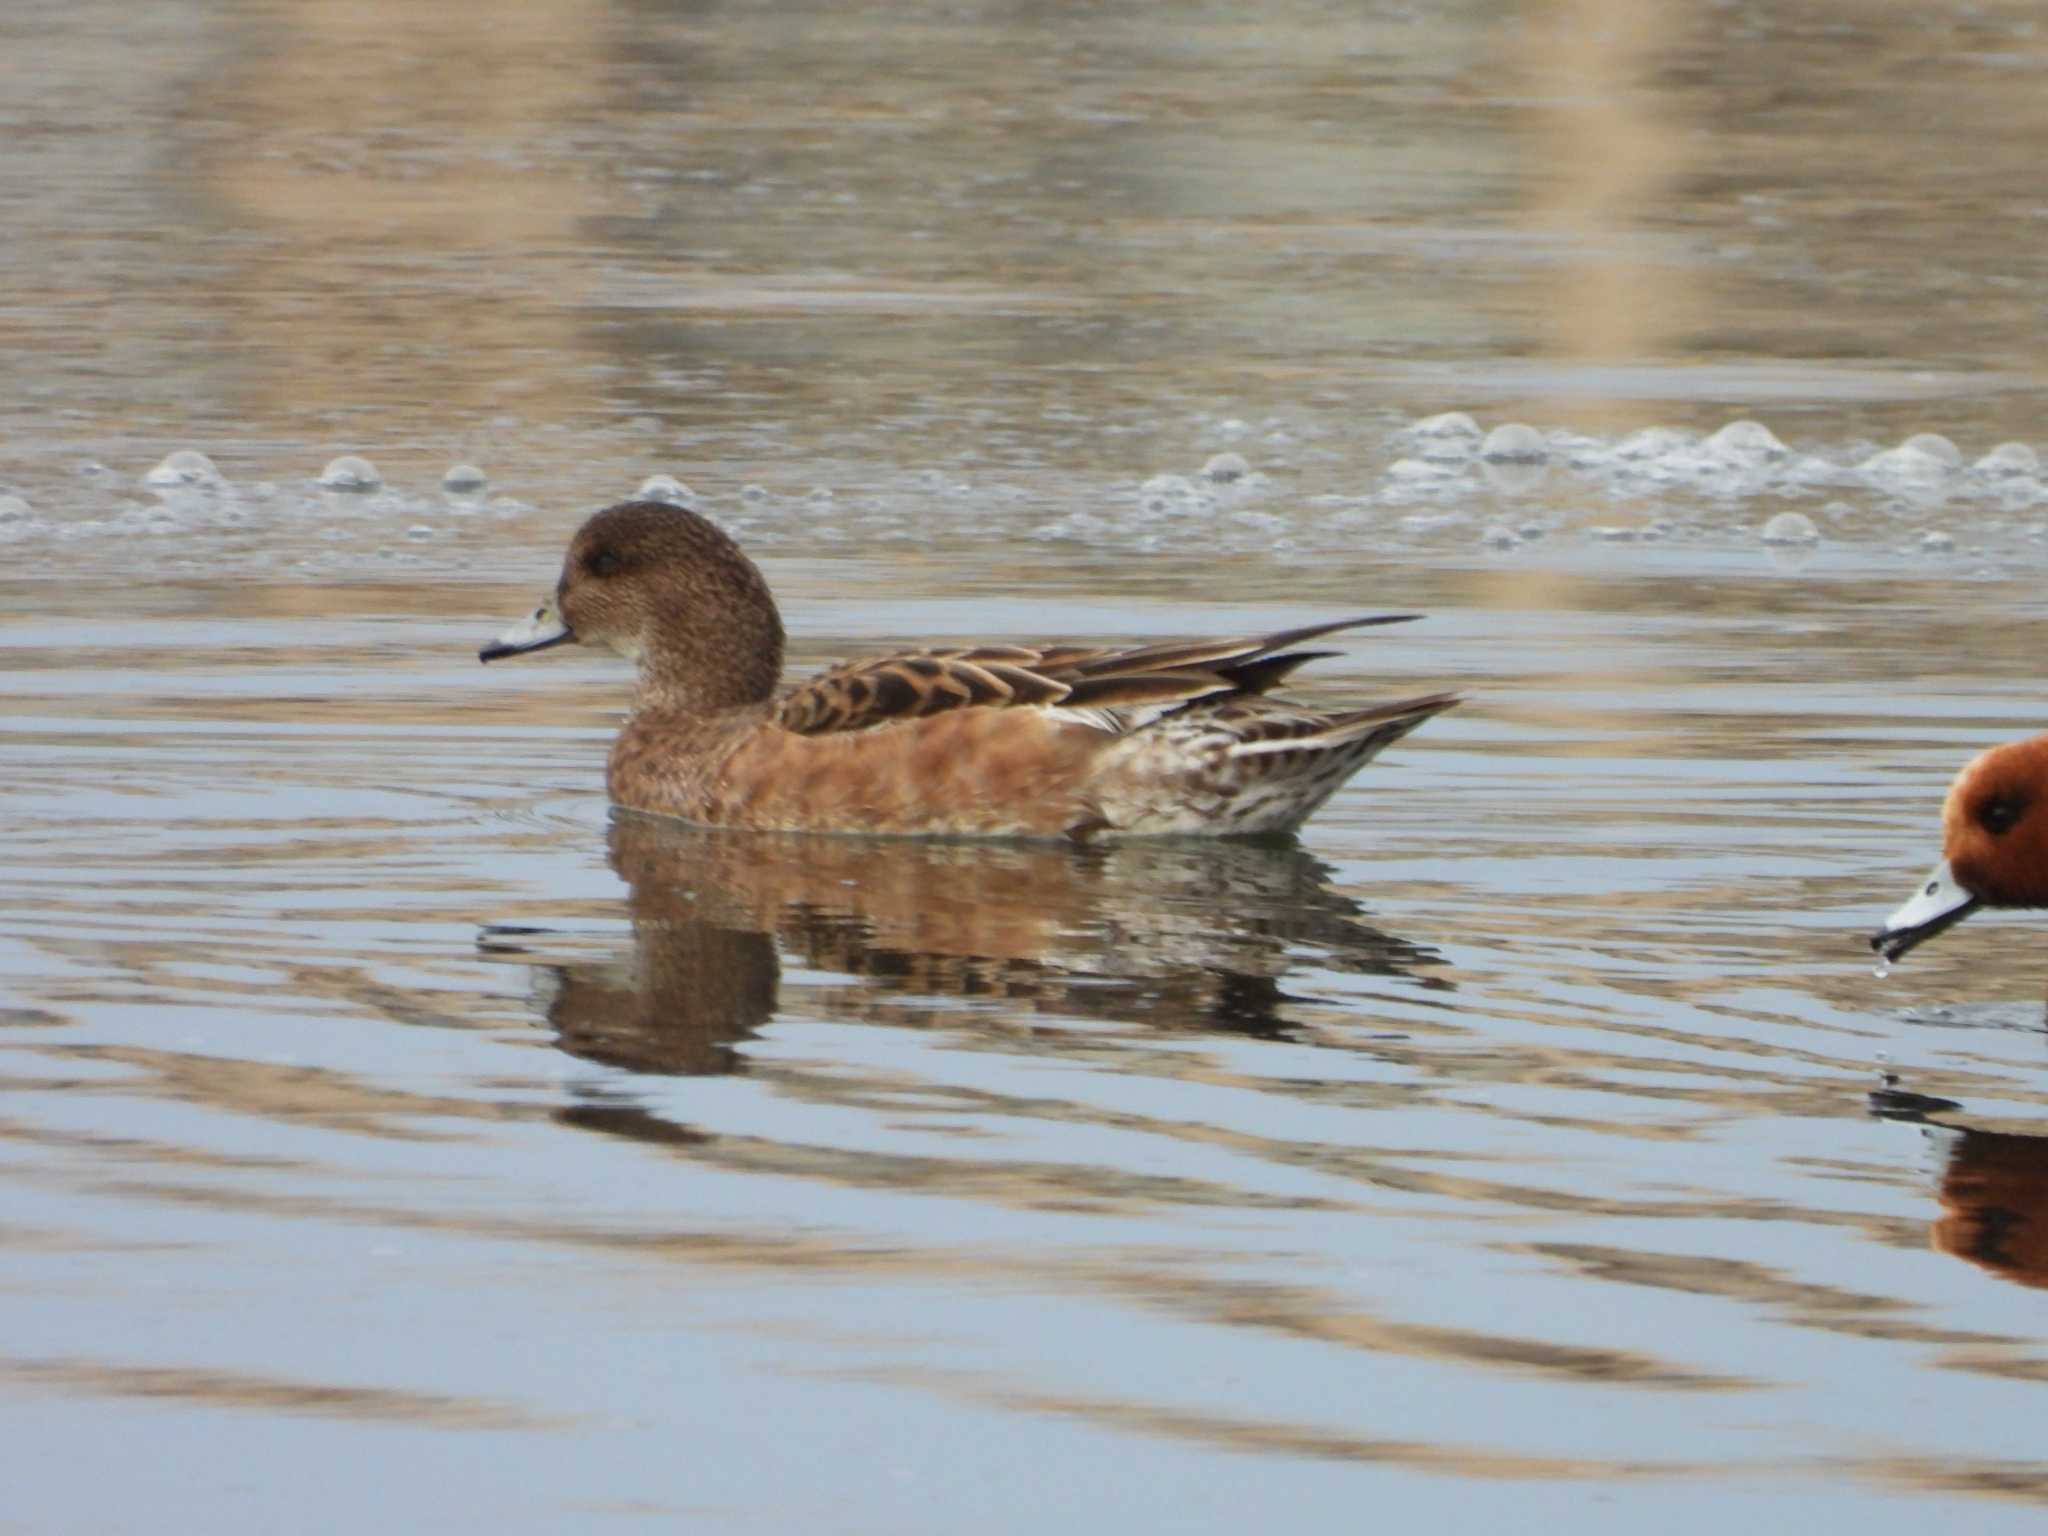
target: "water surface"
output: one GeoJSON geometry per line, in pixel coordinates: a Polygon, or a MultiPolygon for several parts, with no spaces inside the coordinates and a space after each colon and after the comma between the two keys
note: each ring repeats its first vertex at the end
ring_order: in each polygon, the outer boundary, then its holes
{"type": "Polygon", "coordinates": [[[941,1530],[1351,1528],[1362,1512],[1463,1530],[1503,1520],[1600,1531],[1828,1522],[2031,1530],[2048,1484],[2036,1423],[2048,1368],[2048,1051],[2027,920],[1978,917],[1877,980],[1861,940],[1933,858],[1941,788],[1970,751],[2038,727],[2048,480],[2003,442],[2040,446],[2038,131],[2048,46],[2027,6],[1405,6],[973,7],[886,15],[739,5],[523,6],[491,25],[344,0],[312,5],[21,6],[0,23],[20,80],[7,105],[0,493],[0,763],[0,1233],[8,1246],[0,1405],[13,1455],[0,1515],[26,1529],[346,1529],[402,1517],[495,1531],[655,1521],[712,1529],[941,1530]],[[619,663],[569,650],[481,670],[474,648],[532,604],[579,516],[665,472],[758,553],[786,608],[796,669],[923,636],[1123,638],[1278,627],[1378,607],[1431,616],[1354,639],[1301,683],[1326,702],[1455,687],[1471,695],[1341,792],[1292,847],[1016,848],[733,837],[607,812],[600,763],[628,690],[619,663]],[[1541,462],[1494,461],[1448,412],[1536,429],[1541,462]],[[369,457],[383,483],[353,494],[314,483],[338,454],[369,457]],[[218,478],[147,477],[175,449],[205,451],[218,478]],[[481,494],[439,488],[460,460],[489,474],[481,494]],[[1788,511],[1814,538],[1761,538],[1788,511]]]}

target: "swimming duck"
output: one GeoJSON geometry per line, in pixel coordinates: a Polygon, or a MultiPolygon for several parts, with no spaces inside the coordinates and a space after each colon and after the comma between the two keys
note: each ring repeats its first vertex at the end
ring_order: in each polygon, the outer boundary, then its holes
{"type": "Polygon", "coordinates": [[[1400,622],[1416,615],[1358,617],[1257,636],[1108,648],[1072,644],[947,646],[846,662],[778,694],[785,632],[763,575],[732,539],[701,514],[667,503],[635,500],[595,513],[572,538],[554,596],[478,654],[484,662],[573,642],[603,646],[637,662],[639,693],[609,756],[607,787],[615,804],[708,825],[764,830],[942,836],[1105,838],[1136,835],[1254,835],[1290,832],[1376,754],[1460,700],[1442,692],[1331,713],[1274,700],[1266,692],[1302,663],[1334,653],[1291,648],[1337,630],[1400,622]]]}
{"type": "Polygon", "coordinates": [[[2048,734],[1988,749],[1963,768],[1948,791],[1943,808],[1943,857],[1912,897],[1894,911],[1869,942],[1887,960],[1892,960],[1965,918],[1979,907],[2048,907],[2048,734]]]}

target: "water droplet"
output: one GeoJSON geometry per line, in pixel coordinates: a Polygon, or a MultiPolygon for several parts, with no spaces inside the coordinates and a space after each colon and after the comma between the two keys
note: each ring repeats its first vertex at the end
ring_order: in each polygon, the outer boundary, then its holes
{"type": "Polygon", "coordinates": [[[1882,981],[1888,979],[1890,972],[1890,958],[1880,952],[1875,962],[1872,973],[1875,979],[1882,981]]]}

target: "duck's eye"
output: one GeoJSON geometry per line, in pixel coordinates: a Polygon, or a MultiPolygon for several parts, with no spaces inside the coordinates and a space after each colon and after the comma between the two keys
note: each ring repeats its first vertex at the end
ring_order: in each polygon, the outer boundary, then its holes
{"type": "Polygon", "coordinates": [[[615,575],[622,567],[623,561],[617,551],[608,547],[602,547],[588,554],[584,561],[584,569],[589,576],[602,579],[615,575]]]}
{"type": "Polygon", "coordinates": [[[1994,835],[2003,834],[2020,820],[2026,809],[2025,802],[2009,796],[1997,796],[1983,803],[1977,817],[1979,824],[1994,835]]]}

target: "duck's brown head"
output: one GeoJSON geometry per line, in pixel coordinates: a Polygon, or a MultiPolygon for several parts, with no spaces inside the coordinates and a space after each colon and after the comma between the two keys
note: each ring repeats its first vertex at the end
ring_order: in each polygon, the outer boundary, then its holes
{"type": "Polygon", "coordinates": [[[1870,942],[1890,959],[1958,922],[1978,907],[2048,907],[2048,735],[1989,749],[1967,765],[1952,784],[1944,804],[1943,860],[1870,942]]]}
{"type": "Polygon", "coordinates": [[[784,636],[773,600],[758,568],[721,529],[694,511],[662,502],[635,500],[593,514],[572,538],[554,596],[534,614],[478,653],[484,662],[568,642],[602,646],[637,662],[644,686],[664,705],[700,711],[762,701],[771,696],[781,673],[784,636]]]}
{"type": "Polygon", "coordinates": [[[2004,907],[2048,907],[2048,735],[1989,749],[1966,766],[1952,785],[1944,805],[1944,855],[1958,883],[1986,905],[2004,907]]]}

